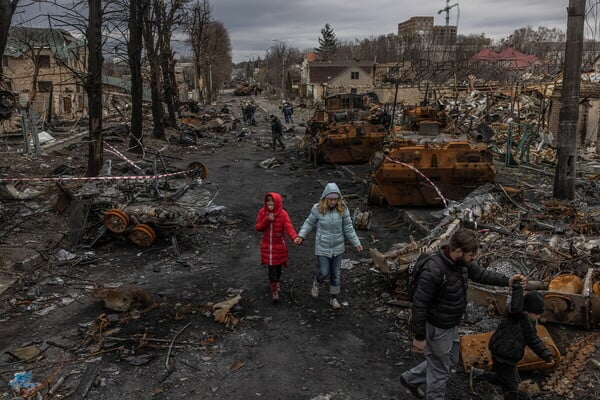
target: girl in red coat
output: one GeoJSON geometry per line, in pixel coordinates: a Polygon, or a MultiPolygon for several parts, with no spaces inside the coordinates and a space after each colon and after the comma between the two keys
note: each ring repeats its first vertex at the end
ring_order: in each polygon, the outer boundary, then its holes
{"type": "Polygon", "coordinates": [[[259,210],[256,221],[256,230],[263,233],[260,246],[262,264],[268,266],[268,275],[273,303],[279,302],[280,281],[282,264],[287,266],[288,258],[288,249],[285,240],[285,234],[292,240],[296,238],[297,234],[293,227],[288,214],[283,208],[283,202],[280,194],[274,192],[270,192],[265,195],[264,206],[259,210]]]}

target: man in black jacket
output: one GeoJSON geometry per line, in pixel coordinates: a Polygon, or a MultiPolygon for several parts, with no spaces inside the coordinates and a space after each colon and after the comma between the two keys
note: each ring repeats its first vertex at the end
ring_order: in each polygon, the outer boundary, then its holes
{"type": "Polygon", "coordinates": [[[540,294],[534,291],[524,295],[522,286],[517,282],[513,282],[511,300],[504,317],[489,342],[489,347],[493,362],[491,372],[487,372],[473,366],[470,373],[471,390],[473,379],[484,378],[489,382],[501,386],[505,400],[516,400],[524,398],[529,399],[529,394],[518,392],[520,377],[516,365],[523,357],[526,346],[530,347],[540,358],[550,365],[554,365],[555,361],[552,354],[539,337],[535,325],[537,320],[544,311],[544,301],[540,294]]]}
{"type": "Polygon", "coordinates": [[[400,381],[416,397],[425,397],[425,393],[421,390],[421,384],[426,383],[426,399],[431,400],[443,400],[446,392],[446,384],[449,378],[451,369],[459,362],[459,338],[457,328],[463,316],[467,303],[466,297],[469,279],[479,283],[497,286],[510,286],[514,280],[520,279],[522,285],[526,285],[526,278],[518,273],[510,278],[498,273],[484,269],[474,262],[480,244],[474,231],[461,229],[452,236],[448,245],[443,247],[423,265],[413,297],[412,310],[412,329],[414,334],[413,345],[415,351],[424,352],[425,361],[400,375],[400,381]]]}

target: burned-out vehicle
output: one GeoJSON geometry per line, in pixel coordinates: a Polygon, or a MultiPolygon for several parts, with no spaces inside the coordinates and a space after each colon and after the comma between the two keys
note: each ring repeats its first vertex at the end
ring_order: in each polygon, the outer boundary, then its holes
{"type": "Polygon", "coordinates": [[[350,93],[330,96],[326,98],[324,107],[318,107],[312,117],[307,124],[308,152],[310,158],[318,162],[323,161],[333,163],[364,163],[370,160],[389,131],[391,120],[391,116],[385,109],[374,103],[372,96],[350,93]]]}
{"type": "Polygon", "coordinates": [[[446,199],[459,200],[463,198],[480,185],[493,182],[495,178],[495,171],[490,150],[483,144],[472,145],[465,138],[455,137],[445,134],[429,136],[413,133],[398,136],[386,142],[371,160],[371,173],[372,181],[369,191],[368,200],[370,204],[380,205],[386,203],[395,206],[438,206],[446,204],[446,199]]]}
{"type": "Polygon", "coordinates": [[[257,85],[252,85],[248,83],[244,83],[242,84],[237,86],[234,90],[234,95],[237,96],[249,96],[255,94],[259,91],[257,85]]]}
{"type": "MultiPolygon", "coordinates": [[[[567,273],[561,274],[555,277],[548,283],[536,282],[538,291],[544,297],[545,311],[539,320],[546,322],[565,324],[587,329],[600,328],[600,268],[589,268],[582,279],[575,274],[567,273]]],[[[493,307],[499,312],[504,312],[506,295],[506,289],[492,289],[473,283],[469,288],[469,300],[485,306],[493,307]]]]}
{"type": "Polygon", "coordinates": [[[216,212],[220,211],[222,207],[212,206],[211,195],[198,183],[208,176],[208,169],[202,162],[193,162],[187,168],[188,177],[187,181],[175,180],[165,183],[160,188],[155,185],[144,183],[134,186],[128,185],[125,191],[134,190],[138,196],[125,195],[119,196],[117,200],[108,199],[100,193],[94,196],[94,208],[105,208],[98,213],[102,215],[103,225],[110,234],[115,237],[127,238],[135,244],[141,247],[150,247],[160,235],[173,234],[184,227],[193,226],[216,212]],[[150,196],[143,191],[150,188],[154,195],[150,196]]]}

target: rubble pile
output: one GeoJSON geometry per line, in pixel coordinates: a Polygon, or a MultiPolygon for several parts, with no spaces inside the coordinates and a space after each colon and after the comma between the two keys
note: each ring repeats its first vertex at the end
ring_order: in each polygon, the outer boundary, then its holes
{"type": "MultiPolygon", "coordinates": [[[[408,243],[399,243],[384,252],[372,250],[372,259],[376,267],[387,273],[403,272],[417,253],[434,251],[461,226],[483,231],[479,261],[481,265],[506,274],[523,273],[532,279],[548,283],[555,275],[565,271],[572,272],[583,278],[589,268],[600,265],[600,205],[598,198],[568,202],[553,200],[535,202],[523,201],[523,190],[512,190],[500,184],[482,186],[461,202],[452,204],[441,212],[439,223],[429,230],[429,235],[408,243]]],[[[598,191],[598,181],[581,182],[582,192],[598,191]]],[[[542,196],[544,188],[540,185],[538,194],[542,196]]]]}

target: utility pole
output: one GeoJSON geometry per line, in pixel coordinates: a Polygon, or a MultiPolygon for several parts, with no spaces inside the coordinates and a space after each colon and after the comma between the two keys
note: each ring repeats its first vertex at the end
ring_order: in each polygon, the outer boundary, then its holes
{"type": "Polygon", "coordinates": [[[570,200],[574,199],[575,189],[577,153],[577,132],[582,59],[586,0],[569,0],[566,45],[563,66],[563,79],[561,95],[562,103],[559,114],[559,126],[557,142],[557,162],[554,180],[553,197],[559,199],[570,200]]]}
{"type": "Polygon", "coordinates": [[[285,76],[286,54],[286,43],[282,41],[275,38],[272,39],[272,40],[281,44],[282,52],[281,56],[282,58],[282,63],[281,90],[281,98],[285,100],[285,76]]]}

